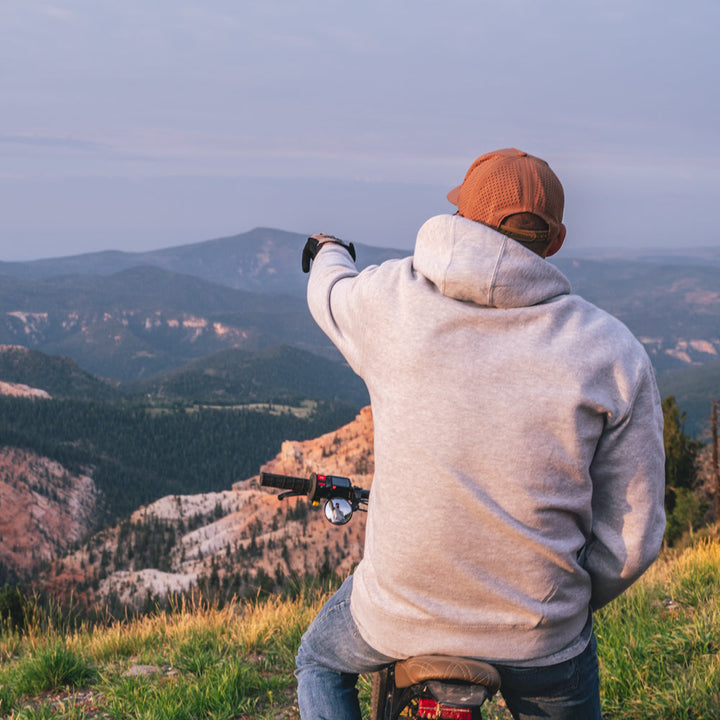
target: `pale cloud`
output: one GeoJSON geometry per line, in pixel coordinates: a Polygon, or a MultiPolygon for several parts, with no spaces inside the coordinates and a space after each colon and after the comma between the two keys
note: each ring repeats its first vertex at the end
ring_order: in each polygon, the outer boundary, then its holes
{"type": "Polygon", "coordinates": [[[0,144],[11,145],[22,145],[38,147],[59,148],[64,148],[72,150],[83,150],[81,151],[103,149],[107,147],[105,144],[71,137],[56,137],[32,135],[4,135],[0,134],[0,144]]]}
{"type": "Polygon", "coordinates": [[[54,19],[63,20],[67,20],[74,16],[73,15],[72,11],[65,7],[61,7],[54,5],[41,5],[39,9],[40,14],[54,19]]]}

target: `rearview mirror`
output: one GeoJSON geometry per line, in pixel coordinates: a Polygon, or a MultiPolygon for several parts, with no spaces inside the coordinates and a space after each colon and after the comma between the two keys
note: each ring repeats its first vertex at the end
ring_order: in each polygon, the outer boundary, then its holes
{"type": "Polygon", "coordinates": [[[331,498],[326,503],[324,509],[326,519],[331,523],[335,525],[344,525],[350,520],[353,514],[352,506],[347,500],[340,498],[331,498]]]}

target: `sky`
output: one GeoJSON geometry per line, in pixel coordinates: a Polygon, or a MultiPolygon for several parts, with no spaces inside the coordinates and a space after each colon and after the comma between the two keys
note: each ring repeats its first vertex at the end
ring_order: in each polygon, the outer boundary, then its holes
{"type": "Polygon", "coordinates": [[[548,160],[566,187],[567,248],[720,246],[720,230],[714,218],[720,198],[720,2],[708,0],[362,0],[0,0],[0,260],[25,260],[107,250],[142,251],[230,236],[264,225],[300,233],[328,232],[354,242],[410,249],[421,224],[430,216],[455,210],[444,198],[477,156],[500,147],[517,147],[548,160]]]}

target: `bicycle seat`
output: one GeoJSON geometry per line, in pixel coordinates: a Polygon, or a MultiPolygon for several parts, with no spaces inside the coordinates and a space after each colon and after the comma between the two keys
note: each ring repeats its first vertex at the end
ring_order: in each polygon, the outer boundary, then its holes
{"type": "Polygon", "coordinates": [[[449,680],[463,682],[485,686],[491,696],[500,688],[500,676],[496,669],[487,663],[473,659],[453,656],[431,655],[422,655],[395,662],[395,686],[401,688],[408,687],[429,680],[449,680]]]}

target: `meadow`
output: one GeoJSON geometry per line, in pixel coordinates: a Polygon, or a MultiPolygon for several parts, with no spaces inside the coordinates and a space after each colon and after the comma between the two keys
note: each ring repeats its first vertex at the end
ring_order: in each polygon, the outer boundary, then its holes
{"type": "MultiPolygon", "coordinates": [[[[172,607],[135,618],[104,623],[70,622],[63,613],[28,604],[20,624],[6,617],[0,630],[0,716],[14,720],[48,720],[52,718],[132,720],[288,720],[298,718],[292,674],[295,650],[302,633],[333,587],[309,583],[292,595],[233,602],[220,607],[197,600],[178,601],[172,607]]],[[[716,536],[706,536],[681,549],[668,550],[631,590],[597,614],[595,624],[601,664],[601,689],[605,720],[716,720],[720,715],[720,545],[716,536]]],[[[510,718],[499,698],[486,705],[485,716],[491,720],[510,718]]],[[[369,678],[360,678],[361,700],[368,704],[369,678]]]]}

